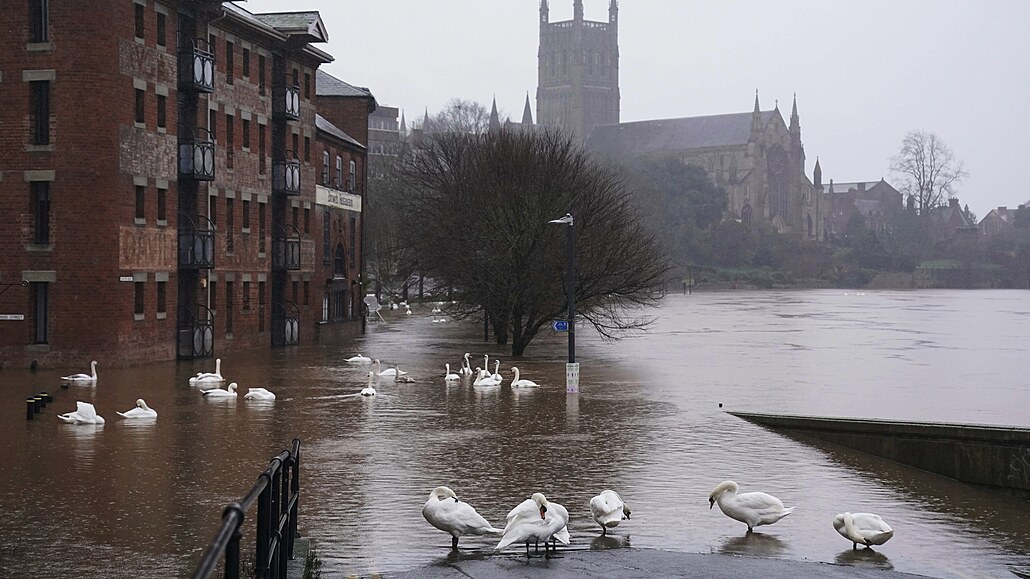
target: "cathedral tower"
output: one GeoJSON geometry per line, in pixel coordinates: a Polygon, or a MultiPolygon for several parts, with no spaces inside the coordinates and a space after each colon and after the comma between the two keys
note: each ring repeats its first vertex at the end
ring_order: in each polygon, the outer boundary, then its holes
{"type": "Polygon", "coordinates": [[[547,126],[558,126],[572,133],[579,139],[586,139],[594,126],[620,123],[618,25],[618,0],[610,0],[608,22],[585,21],[582,0],[574,0],[574,16],[572,21],[550,22],[548,0],[540,0],[540,36],[538,58],[537,124],[547,126]]]}

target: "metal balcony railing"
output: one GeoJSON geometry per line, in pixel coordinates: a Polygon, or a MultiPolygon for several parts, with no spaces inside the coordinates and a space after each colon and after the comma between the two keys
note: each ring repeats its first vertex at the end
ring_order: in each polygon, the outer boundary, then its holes
{"type": "Polygon", "coordinates": [[[179,83],[180,88],[194,93],[214,93],[215,64],[214,55],[207,41],[201,38],[194,39],[190,38],[181,43],[178,57],[179,83]]]}
{"type": "Polygon", "coordinates": [[[180,126],[179,133],[179,174],[181,178],[208,181],[215,180],[215,145],[212,134],[207,129],[199,128],[194,130],[180,126]]]}
{"type": "Polygon", "coordinates": [[[290,226],[279,226],[276,230],[272,245],[273,257],[272,266],[274,270],[299,270],[301,265],[300,252],[300,234],[296,227],[290,226]]]}
{"type": "Polygon", "coordinates": [[[207,217],[197,216],[197,221],[183,213],[179,213],[178,243],[178,264],[180,269],[212,269],[215,265],[215,239],[216,227],[207,217]]]}

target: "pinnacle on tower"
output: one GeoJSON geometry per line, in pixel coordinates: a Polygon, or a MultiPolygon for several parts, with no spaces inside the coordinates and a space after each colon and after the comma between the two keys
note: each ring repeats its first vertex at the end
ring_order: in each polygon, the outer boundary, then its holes
{"type": "Polygon", "coordinates": [[[522,125],[534,125],[533,120],[531,107],[530,102],[529,92],[527,91],[526,99],[524,108],[524,112],[522,120],[522,125]]]}
{"type": "Polygon", "coordinates": [[[574,21],[582,21],[584,18],[584,10],[582,0],[574,0],[574,21]]]}
{"type": "Polygon", "coordinates": [[[814,186],[818,189],[822,189],[822,184],[821,180],[822,176],[822,172],[818,156],[815,164],[813,176],[814,180],[814,186]]]}
{"type": "Polygon", "coordinates": [[[796,93],[794,93],[791,117],[790,120],[790,125],[789,129],[791,134],[796,137],[800,139],[800,124],[797,109],[796,93]]]}
{"type": "Polygon", "coordinates": [[[405,116],[405,115],[402,109],[401,115],[400,126],[400,132],[402,136],[408,135],[407,134],[407,130],[405,116]]]}
{"type": "Polygon", "coordinates": [[[613,24],[617,23],[618,19],[618,0],[610,0],[609,11],[609,22],[613,24]]]}
{"type": "Polygon", "coordinates": [[[540,19],[541,23],[545,24],[549,22],[549,9],[548,0],[541,0],[539,9],[540,15],[540,19]]]}
{"type": "Polygon", "coordinates": [[[758,113],[760,112],[759,103],[759,89],[756,88],[755,100],[753,112],[757,114],[758,113]]]}
{"type": "Polygon", "coordinates": [[[497,108],[496,103],[496,97],[494,97],[491,110],[489,122],[489,132],[495,132],[501,130],[501,125],[497,108]]]}
{"type": "Polygon", "coordinates": [[[756,89],[755,102],[752,116],[751,133],[757,133],[761,132],[762,125],[761,124],[761,115],[759,101],[759,96],[758,89],[756,89]]]}

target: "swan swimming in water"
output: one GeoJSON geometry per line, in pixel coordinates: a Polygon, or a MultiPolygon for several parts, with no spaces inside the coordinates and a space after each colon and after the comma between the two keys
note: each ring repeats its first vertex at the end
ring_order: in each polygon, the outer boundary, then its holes
{"type": "Polygon", "coordinates": [[[364,364],[371,363],[372,359],[363,355],[359,353],[357,355],[346,359],[346,362],[353,364],[364,364]]]}
{"type": "Polygon", "coordinates": [[[465,352],[463,359],[462,366],[459,373],[463,375],[472,375],[472,369],[470,363],[470,354],[465,352]]]}
{"type": "Polygon", "coordinates": [[[503,381],[503,377],[499,374],[499,370],[500,360],[495,360],[495,369],[493,373],[489,376],[499,384],[503,381]]]}
{"type": "Polygon", "coordinates": [[[67,423],[82,424],[104,424],[105,420],[97,414],[94,405],[86,402],[76,401],[77,410],[73,412],[57,415],[60,420],[67,423]]]}
{"type": "Polygon", "coordinates": [[[393,377],[402,376],[408,373],[401,371],[398,367],[390,368],[385,370],[381,370],[381,365],[378,359],[374,361],[376,375],[383,377],[393,377]]]}
{"type": "Polygon", "coordinates": [[[869,548],[873,545],[882,545],[893,537],[894,531],[880,516],[870,513],[846,513],[836,515],[833,522],[833,526],[839,534],[853,543],[853,549],[857,549],[857,544],[862,544],[869,548]]]}
{"type": "Polygon", "coordinates": [[[121,412],[116,412],[118,415],[128,419],[149,418],[157,418],[157,412],[149,407],[142,398],[136,401],[136,407],[133,408],[123,413],[121,412]]]}
{"type": "Polygon", "coordinates": [[[445,363],[446,372],[444,377],[445,381],[457,381],[461,379],[458,374],[451,373],[449,363],[445,363]]]}
{"type": "Polygon", "coordinates": [[[377,393],[373,386],[373,382],[375,378],[374,372],[370,371],[368,375],[368,385],[360,391],[360,396],[376,396],[377,393]]]}
{"type": "Polygon", "coordinates": [[[194,384],[215,383],[224,381],[220,371],[220,365],[221,361],[218,357],[216,360],[216,368],[214,373],[199,373],[195,376],[189,379],[190,384],[194,384]]]}
{"type": "Polygon", "coordinates": [[[479,377],[473,382],[473,386],[498,386],[500,383],[500,381],[496,380],[486,372],[477,367],[476,370],[479,377]]]}
{"type": "Polygon", "coordinates": [[[97,380],[96,368],[98,364],[94,359],[91,363],[91,374],[80,373],[61,377],[62,381],[73,382],[96,382],[97,380]]]}
{"type": "Polygon", "coordinates": [[[483,535],[488,534],[501,534],[503,530],[495,528],[468,503],[460,501],[454,491],[444,485],[433,490],[422,510],[423,517],[434,527],[452,535],[451,549],[458,550],[458,539],[465,534],[483,535]]]}
{"type": "Polygon", "coordinates": [[[785,508],[781,500],[771,495],[761,492],[752,492],[737,494],[739,488],[737,483],[733,481],[724,481],[715,487],[710,495],[710,509],[718,502],[722,512],[728,517],[746,523],[749,534],[755,526],[773,524],[791,513],[795,507],[785,508]]]}
{"type": "Polygon", "coordinates": [[[569,516],[567,509],[560,504],[549,502],[542,493],[534,493],[531,498],[519,504],[508,513],[501,540],[494,549],[499,550],[514,543],[525,543],[527,557],[529,557],[529,545],[531,541],[538,543],[542,541],[545,545],[545,557],[550,557],[548,550],[548,541],[555,540],[567,546],[570,542],[567,526],[569,516]]]}
{"type": "Polygon", "coordinates": [[[248,388],[248,392],[244,396],[245,399],[249,399],[263,401],[274,401],[276,398],[275,394],[267,389],[258,387],[259,388],[248,388]]]}
{"type": "Polygon", "coordinates": [[[603,535],[607,535],[607,528],[617,527],[623,519],[630,519],[631,511],[616,492],[611,490],[604,490],[598,495],[592,498],[589,503],[593,520],[601,526],[603,535]]]}
{"type": "Polygon", "coordinates": [[[510,385],[512,387],[535,387],[539,385],[531,380],[525,379],[520,379],[520,370],[516,367],[512,367],[511,369],[514,373],[514,377],[510,385]]]}
{"type": "Polygon", "coordinates": [[[236,391],[238,387],[237,383],[233,382],[228,385],[228,389],[223,389],[219,388],[211,389],[202,392],[202,395],[209,398],[237,398],[237,393],[236,391]]]}

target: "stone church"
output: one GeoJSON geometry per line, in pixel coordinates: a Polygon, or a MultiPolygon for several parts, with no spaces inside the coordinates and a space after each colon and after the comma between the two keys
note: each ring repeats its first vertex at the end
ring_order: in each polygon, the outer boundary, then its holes
{"type": "Polygon", "coordinates": [[[761,111],[757,91],[752,112],[620,123],[619,105],[618,0],[610,0],[608,22],[585,21],[582,0],[574,0],[574,20],[550,23],[548,1],[540,1],[540,39],[538,57],[537,124],[560,127],[583,140],[588,149],[614,159],[674,157],[705,169],[712,180],[728,192],[727,216],[749,224],[762,219],[783,232],[797,232],[814,239],[823,231],[819,197],[805,173],[805,155],[795,97],[788,126],[777,106],[770,110],[761,111]]]}

